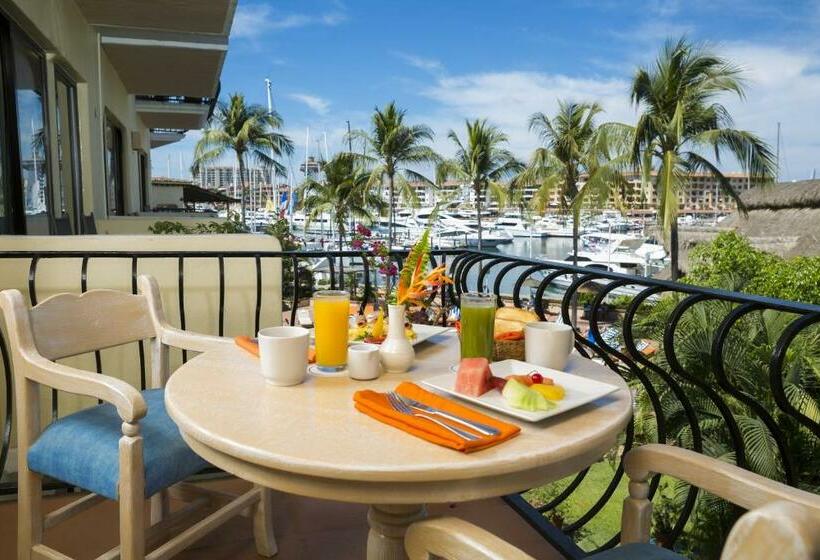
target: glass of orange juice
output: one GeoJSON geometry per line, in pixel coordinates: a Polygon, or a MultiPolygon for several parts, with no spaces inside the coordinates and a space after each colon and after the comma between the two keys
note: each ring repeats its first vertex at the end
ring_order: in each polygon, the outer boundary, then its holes
{"type": "Polygon", "coordinates": [[[350,306],[350,296],[347,291],[333,290],[322,290],[313,293],[313,313],[316,359],[316,366],[323,371],[340,371],[346,367],[347,359],[350,306]]]}

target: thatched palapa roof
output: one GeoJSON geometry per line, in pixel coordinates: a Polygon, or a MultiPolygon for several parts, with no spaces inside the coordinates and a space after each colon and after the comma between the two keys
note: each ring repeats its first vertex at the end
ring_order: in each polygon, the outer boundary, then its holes
{"type": "Polygon", "coordinates": [[[748,210],[777,210],[781,209],[820,208],[820,180],[815,179],[786,183],[782,183],[754,188],[740,196],[748,210]]]}
{"type": "Polygon", "coordinates": [[[783,257],[806,256],[820,256],[820,180],[807,180],[790,183],[780,183],[756,188],[746,192],[741,197],[748,211],[747,216],[737,212],[721,222],[721,226],[734,229],[747,238],[757,248],[777,254],[783,257]]]}

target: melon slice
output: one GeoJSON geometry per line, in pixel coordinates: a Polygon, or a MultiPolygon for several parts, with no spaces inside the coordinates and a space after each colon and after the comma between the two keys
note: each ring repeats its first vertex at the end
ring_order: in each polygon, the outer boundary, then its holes
{"type": "Polygon", "coordinates": [[[502,393],[508,405],[515,408],[531,412],[544,411],[554,408],[556,405],[546,399],[543,395],[514,379],[510,378],[507,382],[502,393]]]}
{"type": "Polygon", "coordinates": [[[454,388],[456,392],[469,396],[478,397],[491,390],[493,386],[490,380],[491,374],[488,360],[482,356],[475,358],[466,358],[462,359],[459,365],[454,388]]]}

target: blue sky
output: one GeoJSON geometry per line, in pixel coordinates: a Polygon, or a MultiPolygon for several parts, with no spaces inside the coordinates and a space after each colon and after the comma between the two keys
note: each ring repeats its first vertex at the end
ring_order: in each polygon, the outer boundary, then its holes
{"type": "MultiPolygon", "coordinates": [[[[637,66],[650,63],[665,39],[686,34],[694,40],[710,42],[714,49],[746,68],[747,99],[725,98],[738,127],[756,132],[774,145],[778,120],[782,123],[781,178],[806,179],[820,164],[820,1],[711,0],[622,2],[613,0],[539,1],[429,0],[321,0],[277,1],[239,0],[222,81],[222,94],[241,90],[252,102],[265,103],[264,77],[273,81],[274,104],[285,120],[285,130],[299,146],[293,157],[294,169],[304,157],[305,129],[311,127],[310,153],[315,156],[326,133],[330,153],[341,149],[346,119],[355,128],[366,127],[373,107],[395,99],[413,122],[425,122],[437,132],[435,147],[446,155],[453,150],[445,136],[449,128],[460,132],[465,118],[485,117],[508,132],[511,148],[524,159],[536,146],[536,138],[526,131],[527,116],[536,111],[554,112],[557,98],[597,101],[607,110],[601,119],[633,123],[636,114],[628,99],[629,80],[637,66]]],[[[198,133],[191,131],[185,141],[153,151],[154,175],[166,174],[170,155],[172,175],[178,175],[180,153],[187,167],[198,133]]],[[[725,170],[736,170],[735,161],[724,162],[725,170]]]]}

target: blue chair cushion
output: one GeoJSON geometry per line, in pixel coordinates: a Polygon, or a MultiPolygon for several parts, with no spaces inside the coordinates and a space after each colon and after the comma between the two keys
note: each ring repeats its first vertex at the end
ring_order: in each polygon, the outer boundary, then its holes
{"type": "MultiPolygon", "coordinates": [[[[103,404],[69,415],[54,422],[46,428],[29,450],[28,461],[31,470],[112,499],[117,499],[119,475],[119,443],[122,421],[112,405],[103,404]]],[[[141,392],[147,404],[147,415],[139,421],[140,432],[143,437],[143,458],[145,473],[145,495],[148,497],[206,468],[209,464],[193,452],[183,440],[177,427],[165,411],[164,389],[153,389],[141,392]]]]}
{"type": "Polygon", "coordinates": [[[589,560],[687,560],[684,556],[678,554],[668,549],[649,543],[632,543],[625,545],[619,546],[597,554],[586,557],[589,560]]]}

